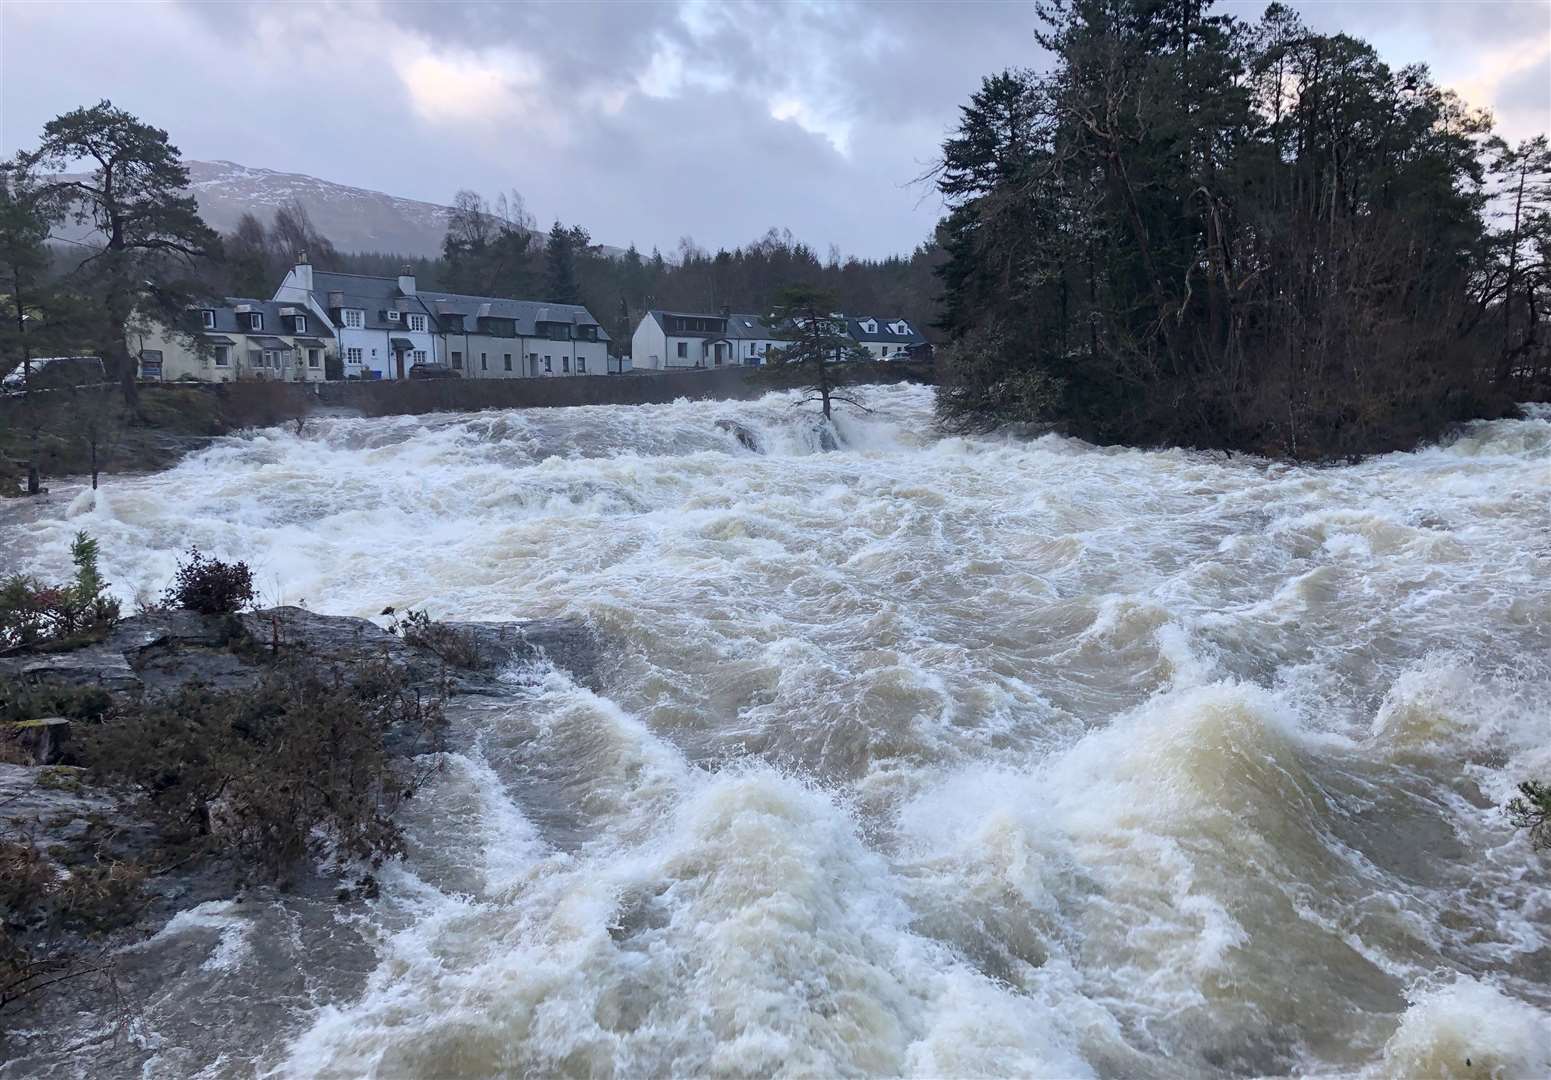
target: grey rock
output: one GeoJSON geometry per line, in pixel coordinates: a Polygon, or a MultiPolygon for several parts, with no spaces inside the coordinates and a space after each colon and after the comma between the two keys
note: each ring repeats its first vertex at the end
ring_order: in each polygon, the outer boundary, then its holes
{"type": "Polygon", "coordinates": [[[195,681],[219,690],[239,689],[260,679],[270,658],[282,655],[322,667],[346,667],[380,659],[404,670],[413,684],[444,687],[454,692],[487,692],[499,688],[498,676],[515,663],[545,660],[569,671],[580,681],[592,686],[599,652],[593,632],[583,624],[567,620],[534,620],[497,623],[447,624],[474,640],[481,663],[472,670],[455,669],[433,651],[409,643],[366,619],[317,613],[289,605],[229,617],[206,617],[190,611],[164,611],[132,616],[119,623],[102,643],[56,653],[22,653],[0,657],[0,678],[33,685],[98,686],[110,692],[135,697],[168,695],[195,681]]]}
{"type": "Polygon", "coordinates": [[[715,426],[719,429],[729,432],[747,449],[756,453],[764,453],[763,448],[756,434],[738,422],[728,419],[717,420],[715,426]]]}
{"type": "Polygon", "coordinates": [[[8,725],[14,730],[17,743],[35,765],[50,765],[60,760],[70,734],[70,721],[63,717],[48,717],[12,722],[8,725]]]}

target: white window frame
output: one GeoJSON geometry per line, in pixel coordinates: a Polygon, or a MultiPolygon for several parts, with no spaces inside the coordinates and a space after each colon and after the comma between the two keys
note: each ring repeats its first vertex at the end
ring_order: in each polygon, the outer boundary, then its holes
{"type": "Polygon", "coordinates": [[[425,350],[412,350],[412,362],[415,364],[425,364],[427,354],[425,350]]]}
{"type": "Polygon", "coordinates": [[[357,329],[363,328],[364,324],[364,312],[359,309],[344,309],[342,313],[343,325],[348,328],[357,329]]]}
{"type": "Polygon", "coordinates": [[[246,320],[250,331],[260,332],[264,330],[263,323],[263,317],[262,313],[256,312],[248,312],[246,320]]]}
{"type": "Polygon", "coordinates": [[[305,316],[297,315],[295,318],[295,333],[300,334],[307,334],[307,324],[305,316]]]}
{"type": "Polygon", "coordinates": [[[212,360],[214,365],[218,367],[230,367],[230,347],[225,345],[218,345],[214,347],[212,360]]]}
{"type": "Polygon", "coordinates": [[[202,324],[205,329],[215,329],[216,325],[216,314],[214,310],[210,309],[202,309],[201,315],[202,317],[202,324]]]}
{"type": "Polygon", "coordinates": [[[353,364],[361,364],[363,360],[362,348],[358,347],[347,347],[346,352],[346,362],[353,364]]]}
{"type": "Polygon", "coordinates": [[[426,316],[418,314],[407,314],[407,324],[410,331],[415,332],[425,332],[426,328],[426,316]]]}
{"type": "Polygon", "coordinates": [[[513,354],[509,353],[505,353],[503,356],[503,370],[508,371],[513,371],[513,354]]]}
{"type": "Polygon", "coordinates": [[[544,372],[548,374],[552,373],[552,355],[545,355],[543,358],[544,368],[544,372]]]}
{"type": "Polygon", "coordinates": [[[579,374],[586,374],[586,357],[579,355],[576,359],[576,372],[579,374]]]}
{"type": "Polygon", "coordinates": [[[388,321],[396,323],[400,321],[400,312],[396,309],[391,309],[387,311],[388,321]]]}
{"type": "Polygon", "coordinates": [[[321,366],[321,350],[316,348],[308,348],[307,352],[308,364],[308,368],[317,368],[321,366]]]}

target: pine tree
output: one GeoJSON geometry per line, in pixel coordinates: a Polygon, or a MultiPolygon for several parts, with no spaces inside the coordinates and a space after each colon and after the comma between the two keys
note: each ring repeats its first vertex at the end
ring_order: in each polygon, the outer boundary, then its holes
{"type": "Polygon", "coordinates": [[[868,412],[864,403],[852,392],[843,388],[841,363],[870,361],[870,355],[848,335],[843,320],[834,316],[835,298],[832,293],[807,285],[794,285],[780,291],[769,323],[778,328],[789,343],[782,348],[773,368],[776,379],[804,391],[799,404],[820,402],[822,415],[827,422],[832,418],[832,402],[838,401],[868,412]]]}
{"type": "Polygon", "coordinates": [[[75,273],[82,283],[103,298],[103,315],[93,336],[121,382],[127,404],[137,403],[137,360],[129,354],[125,331],[136,308],[153,309],[168,326],[181,326],[188,293],[185,282],[174,280],[172,270],[219,254],[219,238],[201,220],[195,199],[187,193],[188,172],[167,134],[103,100],[98,105],[74,110],[46,123],[38,149],[19,157],[27,166],[55,170],[51,182],[73,201],[72,214],[77,223],[94,225],[100,250],[83,261],[75,273]],[[84,159],[93,166],[86,177],[68,177],[63,171],[84,159]],[[166,279],[149,292],[143,287],[147,277],[166,279]]]}

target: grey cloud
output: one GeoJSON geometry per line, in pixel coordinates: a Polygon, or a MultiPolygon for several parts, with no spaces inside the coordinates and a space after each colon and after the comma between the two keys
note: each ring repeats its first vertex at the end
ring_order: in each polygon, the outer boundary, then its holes
{"type": "MultiPolygon", "coordinates": [[[[747,242],[772,224],[785,225],[821,251],[833,240],[848,252],[876,255],[907,249],[928,234],[939,210],[934,193],[911,187],[983,76],[1006,67],[1041,67],[1032,3],[789,3],[761,0],[689,8],[677,3],[188,3],[174,8],[106,8],[89,21],[67,6],[29,5],[28,26],[76,41],[72,65],[60,65],[4,34],[2,122],[6,151],[25,143],[49,116],[104,94],[168,129],[190,157],[220,157],[443,202],[462,186],[494,193],[517,187],[541,219],[584,223],[600,241],[672,248],[686,232],[708,247],[747,242]],[[521,87],[522,114],[483,122],[418,116],[384,52],[396,44],[458,63],[468,53],[519,51],[538,65],[537,79],[521,87]],[[668,49],[682,55],[690,80],[666,96],[648,97],[637,84],[654,59],[668,49]],[[272,50],[264,63],[230,63],[232,43],[272,50]],[[812,115],[777,120],[771,106],[795,101],[812,115]],[[843,154],[824,136],[845,131],[843,154]]],[[[1465,49],[1492,50],[1545,33],[1551,5],[1417,3],[1300,3],[1310,25],[1370,36],[1391,61],[1446,60],[1465,49]]],[[[1534,110],[1548,74],[1543,66],[1518,73],[1502,86],[1498,109],[1534,110]]],[[[1224,5],[1242,18],[1258,18],[1263,3],[1224,5]]]]}

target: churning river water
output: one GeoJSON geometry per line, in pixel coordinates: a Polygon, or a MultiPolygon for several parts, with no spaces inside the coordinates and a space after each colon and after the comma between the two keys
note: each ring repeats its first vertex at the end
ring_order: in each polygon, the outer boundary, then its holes
{"type": "Polygon", "coordinates": [[[825,453],[791,398],[328,421],[229,439],[159,475],[119,480],[4,525],[6,561],[59,579],[75,529],[97,536],[116,592],[155,595],[188,544],[254,565],[266,601],[367,616],[390,604],[456,619],[579,617],[596,627],[608,657],[592,691],[558,671],[514,681],[509,697],[458,701],[446,767],[407,811],[411,854],[382,873],[382,896],[364,906],[273,896],[200,906],[136,949],[143,1011],[111,1049],[31,1059],[28,1070],[66,1075],[349,1077],[880,1075],[950,1076],[1545,1075],[1551,1071],[1551,877],[1499,809],[1520,779],[1551,776],[1551,414],[1473,426],[1443,446],[1323,470],[1206,454],[1098,448],[1063,438],[948,438],[934,432],[929,388],[870,387],[873,414],[837,417],[840,451],[825,453]],[[749,452],[717,420],[751,430],[765,452],[749,452]]]}

